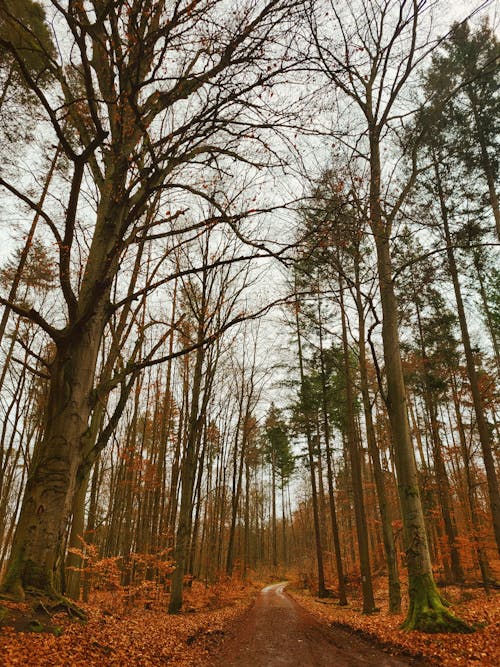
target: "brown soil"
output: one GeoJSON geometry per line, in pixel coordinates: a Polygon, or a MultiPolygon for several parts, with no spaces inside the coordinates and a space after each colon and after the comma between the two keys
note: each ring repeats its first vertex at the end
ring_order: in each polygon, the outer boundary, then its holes
{"type": "Polygon", "coordinates": [[[430,664],[403,656],[392,656],[365,640],[345,630],[326,626],[305,610],[284,591],[285,583],[270,585],[263,589],[252,608],[237,621],[207,666],[218,667],[343,667],[363,666],[394,667],[430,664]]]}

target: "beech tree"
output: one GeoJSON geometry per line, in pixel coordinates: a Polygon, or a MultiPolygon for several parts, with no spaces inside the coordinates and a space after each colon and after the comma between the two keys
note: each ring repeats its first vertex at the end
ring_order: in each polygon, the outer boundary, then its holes
{"type": "MultiPolygon", "coordinates": [[[[59,37],[60,50],[55,54],[38,39],[35,44],[46,60],[46,67],[55,82],[49,92],[41,86],[14,34],[0,34],[0,47],[11,59],[43,110],[48,141],[58,141],[70,167],[70,181],[57,212],[38,204],[20,184],[6,176],[0,177],[0,187],[39,214],[56,245],[61,306],[58,318],[50,321],[36,307],[28,309],[3,297],[0,301],[16,314],[37,324],[54,343],[43,435],[34,453],[8,565],[2,584],[2,592],[20,598],[28,588],[57,596],[58,581],[55,577],[73,497],[86,472],[90,415],[104,388],[95,387],[95,368],[103,332],[118,303],[112,304],[111,289],[127,250],[142,238],[155,242],[186,229],[207,226],[207,220],[186,221],[181,211],[163,207],[154,220],[145,224],[145,216],[153,198],[160,196],[174,202],[175,196],[207,198],[205,186],[217,166],[240,159],[242,144],[247,144],[246,163],[258,163],[255,151],[265,151],[265,124],[259,114],[250,112],[253,103],[289,66],[285,43],[301,3],[291,1],[245,2],[228,12],[225,3],[213,0],[179,2],[172,6],[162,0],[109,3],[97,0],[84,4],[71,0],[64,4],[52,0],[50,21],[59,37]],[[87,179],[91,179],[95,207],[88,207],[83,197],[87,179]],[[77,263],[77,246],[83,241],[81,227],[83,219],[87,250],[77,263]]],[[[17,5],[2,3],[2,19],[15,23],[27,40],[36,39],[30,23],[22,24],[17,5]]],[[[210,224],[235,221],[221,205],[210,224]]]]}

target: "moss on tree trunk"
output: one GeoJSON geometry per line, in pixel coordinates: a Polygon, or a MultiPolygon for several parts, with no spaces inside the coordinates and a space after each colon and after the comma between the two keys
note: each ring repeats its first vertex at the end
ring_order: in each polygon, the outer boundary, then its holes
{"type": "Polygon", "coordinates": [[[409,583],[410,603],[407,616],[401,627],[406,630],[417,630],[429,633],[447,633],[452,632],[469,633],[475,631],[472,627],[452,614],[447,608],[446,604],[441,597],[432,578],[427,573],[419,576],[412,576],[409,583]]]}

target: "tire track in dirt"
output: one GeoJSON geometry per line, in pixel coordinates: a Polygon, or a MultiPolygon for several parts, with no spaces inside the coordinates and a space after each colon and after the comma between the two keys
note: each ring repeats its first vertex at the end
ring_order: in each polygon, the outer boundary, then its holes
{"type": "Polygon", "coordinates": [[[216,667],[374,667],[399,667],[411,665],[424,665],[427,663],[402,656],[391,656],[370,642],[342,629],[327,627],[303,608],[285,592],[286,582],[268,586],[261,591],[255,603],[232,627],[206,667],[216,667]]]}

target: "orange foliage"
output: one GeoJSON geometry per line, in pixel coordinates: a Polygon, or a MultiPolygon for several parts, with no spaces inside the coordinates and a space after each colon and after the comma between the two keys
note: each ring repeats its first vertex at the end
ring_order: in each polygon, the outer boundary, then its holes
{"type": "Polygon", "coordinates": [[[149,604],[154,600],[159,600],[165,590],[165,586],[168,578],[175,568],[174,562],[170,557],[171,549],[164,549],[154,553],[131,553],[127,558],[119,557],[112,557],[100,558],[96,545],[87,543],[80,537],[82,544],[80,549],[71,548],[67,551],[78,556],[82,564],[80,568],[67,568],[81,570],[81,583],[86,580],[90,593],[95,596],[98,591],[113,591],[115,608],[117,604],[126,607],[135,602],[138,598],[146,599],[149,604]],[[125,580],[128,585],[122,585],[125,580]]]}

